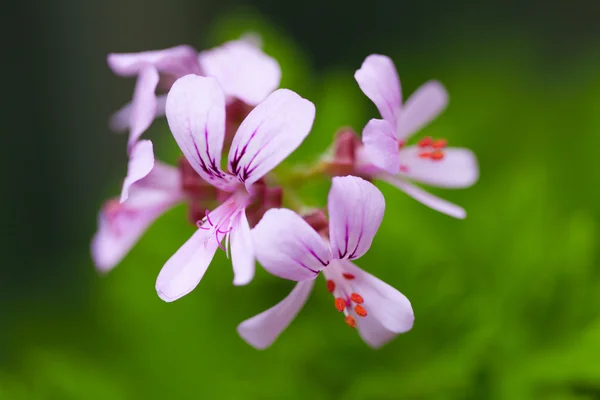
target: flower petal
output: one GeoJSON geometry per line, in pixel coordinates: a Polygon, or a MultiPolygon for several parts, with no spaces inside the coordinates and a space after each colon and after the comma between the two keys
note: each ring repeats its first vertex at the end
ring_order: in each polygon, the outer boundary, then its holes
{"type": "Polygon", "coordinates": [[[214,234],[211,230],[198,229],[186,243],[178,249],[176,253],[168,260],[159,273],[156,284],[156,290],[160,298],[167,302],[175,301],[192,291],[199,283],[211,262],[219,245],[214,234]]]}
{"type": "Polygon", "coordinates": [[[224,89],[225,94],[239,99],[249,105],[257,105],[279,86],[281,71],[277,61],[264,53],[261,49],[249,40],[242,39],[228,42],[218,47],[200,53],[198,59],[203,75],[216,78],[224,89]]]}
{"type": "Polygon", "coordinates": [[[128,141],[128,147],[130,151],[143,132],[147,130],[153,121],[156,115],[157,105],[155,90],[159,80],[158,72],[153,66],[148,66],[142,70],[138,76],[131,105],[131,110],[129,123],[130,133],[128,141]]]}
{"type": "Polygon", "coordinates": [[[350,176],[344,177],[333,177],[332,185],[328,198],[328,205],[330,240],[331,252],[335,258],[344,259],[356,259],[363,255],[370,247],[373,239],[381,223],[385,209],[385,201],[381,192],[372,184],[361,178],[350,176]]]}
{"type": "Polygon", "coordinates": [[[109,200],[104,205],[98,217],[98,230],[92,240],[91,248],[92,258],[97,268],[106,273],[117,265],[138,241],[150,225],[161,215],[182,200],[180,192],[176,191],[165,191],[142,186],[143,179],[131,187],[129,199],[124,203],[119,203],[118,199],[109,200]]]}
{"type": "Polygon", "coordinates": [[[123,184],[120,200],[121,203],[125,202],[129,196],[129,190],[132,185],[145,177],[150,173],[154,166],[154,155],[152,142],[148,140],[144,140],[137,143],[132,149],[128,165],[128,172],[123,184]]]}
{"type": "MultiPolygon", "coordinates": [[[[133,103],[129,102],[111,116],[109,122],[109,129],[114,132],[119,133],[124,133],[129,129],[130,125],[130,121],[132,109],[132,104],[133,103]]],[[[167,95],[166,94],[162,95],[156,96],[156,110],[154,118],[160,118],[165,116],[165,107],[167,95]]]]}
{"type": "Polygon", "coordinates": [[[429,207],[435,210],[453,217],[460,219],[466,218],[466,211],[461,207],[435,196],[416,186],[399,177],[388,175],[390,174],[381,174],[378,178],[387,182],[395,186],[416,200],[429,207]]]}
{"type": "Polygon", "coordinates": [[[387,120],[395,126],[397,122],[397,115],[401,107],[402,99],[400,81],[396,69],[392,60],[388,57],[383,55],[374,54],[367,57],[364,61],[360,69],[356,71],[354,76],[362,91],[377,107],[383,119],[387,120]]]}
{"type": "Polygon", "coordinates": [[[315,105],[292,91],[285,89],[279,89],[268,96],[265,100],[252,110],[239,127],[233,140],[229,154],[229,169],[232,173],[237,175],[239,180],[245,183],[247,188],[275,167],[299,146],[310,131],[315,117],[315,105]]]}
{"type": "Polygon", "coordinates": [[[314,279],[317,275],[331,260],[331,254],[326,243],[312,227],[293,211],[286,209],[269,209],[252,231],[253,240],[257,259],[266,270],[276,276],[287,279],[299,281],[314,279]]]}
{"type": "Polygon", "coordinates": [[[404,175],[411,179],[428,185],[447,188],[464,188],[473,185],[477,180],[479,175],[479,171],[476,158],[472,151],[464,148],[448,148],[443,150],[444,156],[442,160],[434,160],[418,157],[422,150],[416,146],[411,146],[400,150],[400,158],[402,165],[406,166],[404,175]]]}
{"type": "Polygon", "coordinates": [[[400,164],[398,145],[398,141],[395,136],[395,128],[392,124],[385,120],[371,119],[367,124],[363,130],[362,136],[362,140],[365,147],[365,151],[372,164],[391,173],[395,173],[399,170],[400,164]]]}
{"type": "MultiPolygon", "coordinates": [[[[369,316],[377,320],[384,329],[397,333],[402,333],[411,329],[414,322],[414,314],[409,300],[401,293],[391,286],[348,261],[344,261],[343,266],[344,271],[351,274],[355,277],[352,283],[353,290],[357,293],[361,295],[364,301],[362,305],[368,312],[368,316],[364,320],[368,321],[369,316]]],[[[378,335],[380,342],[389,336],[384,333],[374,324],[363,328],[366,328],[364,332],[375,343],[378,335]]],[[[359,324],[363,323],[363,319],[359,318],[359,324]]]]}
{"type": "Polygon", "coordinates": [[[271,308],[241,323],[237,328],[239,335],[250,345],[258,349],[264,349],[270,346],[283,331],[292,321],[306,302],[314,284],[312,280],[297,283],[291,293],[279,303],[271,308]]]}
{"type": "Polygon", "coordinates": [[[419,87],[410,97],[406,102],[400,114],[397,122],[398,132],[398,138],[405,140],[431,121],[440,113],[444,110],[448,103],[448,94],[442,84],[436,81],[429,81],[419,87]]]}
{"type": "Polygon", "coordinates": [[[221,157],[225,128],[225,97],[221,88],[215,79],[191,75],[187,75],[177,80],[173,85],[168,95],[166,103],[166,115],[170,129],[176,141],[192,167],[206,181],[220,188],[225,189],[229,186],[230,178],[220,168],[221,157]]]}
{"type": "Polygon", "coordinates": [[[251,232],[245,212],[241,211],[236,217],[230,237],[231,255],[232,264],[234,272],[234,277],[233,284],[238,286],[248,284],[253,279],[255,271],[255,257],[251,232]]]}
{"type": "Polygon", "coordinates": [[[138,53],[112,53],[108,55],[107,60],[109,66],[116,75],[123,76],[135,76],[146,66],[151,65],[155,67],[158,71],[180,76],[190,73],[199,73],[197,62],[197,51],[191,47],[186,45],[182,45],[161,50],[140,52],[138,53]]]}
{"type": "Polygon", "coordinates": [[[373,315],[370,314],[365,317],[354,317],[358,320],[357,329],[362,340],[374,349],[378,349],[395,338],[398,334],[385,328],[373,315]]]}

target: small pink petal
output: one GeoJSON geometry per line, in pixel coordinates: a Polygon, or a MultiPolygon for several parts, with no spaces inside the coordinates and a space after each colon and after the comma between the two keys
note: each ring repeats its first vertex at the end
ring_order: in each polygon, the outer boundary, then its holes
{"type": "Polygon", "coordinates": [[[249,105],[257,105],[279,86],[281,71],[277,61],[263,52],[260,48],[248,40],[241,39],[229,42],[213,49],[201,52],[198,59],[203,75],[216,78],[224,89],[225,94],[239,99],[249,105]]]}
{"type": "MultiPolygon", "coordinates": [[[[124,133],[129,129],[132,109],[132,104],[133,103],[129,102],[111,116],[109,122],[109,129],[114,132],[119,133],[124,133]]],[[[165,116],[165,106],[167,94],[163,95],[156,96],[156,112],[154,118],[160,118],[165,116]]]]}
{"type": "Polygon", "coordinates": [[[477,160],[472,151],[464,148],[447,148],[443,150],[443,158],[440,160],[434,160],[418,157],[422,150],[416,146],[411,146],[400,150],[400,157],[402,164],[408,166],[407,171],[402,174],[411,179],[432,186],[447,188],[463,188],[471,186],[477,181],[479,174],[477,160]]]}
{"type": "Polygon", "coordinates": [[[418,131],[436,117],[444,110],[448,103],[448,94],[442,84],[436,81],[429,81],[419,87],[410,97],[406,102],[399,116],[397,124],[398,130],[398,139],[407,140],[410,136],[418,131]]]}
{"type": "Polygon", "coordinates": [[[315,231],[296,213],[287,209],[269,209],[252,231],[253,240],[257,259],[266,270],[272,274],[281,278],[299,281],[314,279],[320,270],[330,263],[331,254],[325,240],[315,231]]]}
{"type": "Polygon", "coordinates": [[[387,120],[395,126],[397,122],[397,115],[400,109],[402,101],[400,82],[396,69],[393,62],[388,56],[374,54],[367,57],[364,61],[360,69],[356,71],[354,76],[362,91],[377,107],[383,119],[387,120]]]}
{"type": "Polygon", "coordinates": [[[416,200],[429,207],[435,210],[453,217],[460,219],[466,218],[466,213],[463,208],[433,195],[418,187],[408,182],[402,178],[386,174],[383,174],[377,177],[395,186],[416,200]]]}
{"type": "Polygon", "coordinates": [[[128,141],[128,146],[130,150],[135,144],[139,138],[149,127],[155,118],[157,109],[157,102],[155,90],[159,80],[159,76],[157,71],[154,67],[148,66],[142,70],[138,76],[131,105],[130,122],[129,120],[130,133],[128,141]]]}
{"type": "Polygon", "coordinates": [[[230,236],[231,257],[234,274],[233,284],[237,286],[249,284],[254,277],[255,269],[255,258],[252,237],[250,228],[244,210],[236,216],[230,236]]]}
{"type": "Polygon", "coordinates": [[[191,75],[187,75],[177,80],[173,85],[168,95],[166,103],[166,115],[170,129],[176,141],[192,167],[203,179],[217,187],[227,190],[230,186],[230,177],[221,170],[220,166],[222,149],[225,131],[225,97],[221,88],[215,79],[191,75]]]}
{"type": "Polygon", "coordinates": [[[297,283],[291,293],[279,303],[271,308],[241,323],[237,328],[239,335],[250,345],[258,349],[264,349],[270,346],[292,321],[297,315],[306,302],[314,284],[312,280],[297,283]]]}
{"type": "Polygon", "coordinates": [[[204,275],[214,256],[219,245],[213,232],[209,230],[198,229],[186,243],[178,249],[176,253],[168,260],[159,273],[156,284],[156,290],[160,298],[167,302],[172,302],[184,296],[193,290],[198,284],[204,275]]]}
{"type": "Polygon", "coordinates": [[[298,147],[310,132],[315,116],[315,105],[292,91],[285,89],[279,89],[274,92],[250,112],[240,126],[233,140],[229,154],[229,170],[239,178],[248,188],[254,183],[274,168],[298,147]]]}
{"type": "Polygon", "coordinates": [[[191,47],[186,45],[181,45],[170,48],[161,50],[133,53],[123,53],[119,54],[115,53],[109,54],[107,60],[109,66],[116,75],[123,76],[136,76],[142,69],[148,65],[154,66],[159,72],[163,72],[180,76],[190,73],[198,73],[197,58],[197,51],[191,47]]]}
{"type": "Polygon", "coordinates": [[[128,165],[128,172],[123,184],[120,200],[121,203],[125,202],[129,196],[129,190],[132,185],[145,177],[150,173],[154,166],[154,155],[152,142],[148,140],[141,140],[132,148],[128,165]]]}
{"type": "MultiPolygon", "coordinates": [[[[361,305],[368,311],[368,315],[364,320],[369,321],[369,316],[373,317],[384,329],[396,333],[403,333],[408,331],[412,328],[414,321],[414,314],[409,300],[401,293],[391,286],[348,261],[343,261],[343,267],[344,271],[353,275],[356,278],[352,281],[353,289],[356,293],[360,294],[364,301],[361,305]]],[[[377,325],[367,326],[364,332],[374,344],[381,341],[390,337],[384,331],[375,332],[377,325]]],[[[363,318],[358,320],[360,326],[363,322],[363,318]]]]}
{"type": "Polygon", "coordinates": [[[391,173],[397,172],[400,167],[400,162],[398,146],[398,141],[395,136],[395,128],[392,124],[385,120],[371,119],[367,124],[363,130],[362,139],[365,149],[366,154],[372,164],[391,173]]]}
{"type": "Polygon", "coordinates": [[[350,176],[344,177],[334,177],[328,199],[329,228],[331,252],[335,258],[344,259],[355,259],[361,257],[370,247],[373,239],[381,223],[385,209],[385,200],[380,191],[372,184],[361,178],[350,176]]]}

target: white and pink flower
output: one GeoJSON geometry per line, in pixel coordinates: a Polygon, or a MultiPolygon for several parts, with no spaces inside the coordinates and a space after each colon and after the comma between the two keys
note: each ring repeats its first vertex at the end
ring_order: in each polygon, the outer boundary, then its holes
{"type": "Polygon", "coordinates": [[[253,230],[252,234],[257,258],[266,270],[274,275],[299,282],[288,296],[278,304],[258,315],[241,323],[238,327],[238,332],[245,341],[258,349],[269,347],[295,317],[305,303],[313,287],[315,278],[321,273],[326,280],[327,290],[332,293],[337,310],[344,313],[346,323],[351,327],[356,327],[362,339],[371,346],[376,348],[382,346],[398,334],[412,329],[414,315],[409,300],[394,288],[364,271],[352,263],[368,251],[383,218],[385,206],[383,195],[374,185],[358,177],[334,177],[328,199],[329,226],[317,231],[295,212],[287,209],[270,209],[253,230]]]}
{"type": "Polygon", "coordinates": [[[212,211],[207,211],[204,219],[199,222],[199,230],[166,262],[157,279],[156,290],[164,301],[173,301],[192,291],[202,278],[218,248],[223,246],[223,240],[230,251],[234,274],[234,285],[248,284],[254,276],[255,262],[254,250],[246,210],[260,186],[255,184],[299,146],[311,129],[315,114],[313,103],[286,89],[276,90],[252,110],[240,125],[231,144],[228,160],[228,172],[221,169],[221,156],[225,134],[226,96],[219,82],[214,78],[187,75],[179,79],[173,84],[166,101],[166,116],[173,136],[190,164],[201,178],[230,196],[212,211]]]}
{"type": "Polygon", "coordinates": [[[429,207],[457,218],[465,218],[466,214],[464,209],[430,194],[412,183],[412,181],[443,188],[464,188],[472,185],[478,180],[479,172],[475,155],[468,149],[447,147],[447,141],[443,139],[424,138],[415,145],[406,145],[411,136],[436,117],[448,104],[448,93],[438,81],[429,81],[417,89],[403,105],[400,82],[396,69],[391,59],[386,56],[374,54],[367,57],[360,68],[355,74],[355,78],[363,92],[377,107],[383,119],[371,119],[364,128],[362,135],[363,147],[357,152],[357,168],[360,173],[388,182],[429,207]]]}

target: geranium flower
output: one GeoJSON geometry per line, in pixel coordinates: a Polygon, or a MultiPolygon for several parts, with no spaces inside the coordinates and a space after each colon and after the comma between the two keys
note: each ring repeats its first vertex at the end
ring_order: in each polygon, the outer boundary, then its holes
{"type": "Polygon", "coordinates": [[[410,303],[406,297],[392,287],[356,266],[351,261],[359,258],[367,252],[383,218],[385,206],[383,195],[374,185],[358,177],[334,177],[328,199],[329,226],[318,232],[295,212],[287,209],[270,209],[252,231],[257,258],[266,270],[279,277],[299,281],[290,294],[278,304],[258,315],[241,323],[237,329],[242,338],[254,347],[261,349],[268,347],[291,322],[306,302],[314,284],[314,279],[321,273],[326,281],[326,288],[334,296],[334,307],[345,315],[345,322],[352,328],[356,327],[362,339],[372,347],[380,347],[398,334],[410,330],[413,324],[414,316],[410,303]]]}
{"type": "Polygon", "coordinates": [[[221,191],[230,194],[214,211],[207,211],[204,219],[199,222],[199,229],[166,263],[159,274],[155,289],[164,301],[176,300],[193,290],[202,278],[217,250],[224,240],[230,251],[234,273],[234,284],[239,285],[247,284],[253,278],[255,261],[254,252],[246,210],[261,185],[254,185],[299,146],[311,129],[315,114],[314,105],[288,89],[276,90],[250,112],[241,124],[233,139],[229,153],[227,173],[221,169],[221,155],[225,132],[226,97],[217,79],[188,75],[176,81],[168,95],[166,103],[166,115],[171,132],[185,156],[198,175],[221,191]]]}
{"type": "Polygon", "coordinates": [[[392,184],[422,203],[436,210],[458,218],[464,218],[466,214],[464,209],[430,194],[410,182],[415,181],[428,185],[445,188],[464,188],[475,184],[479,174],[476,157],[469,149],[447,147],[447,141],[443,139],[423,138],[416,145],[406,146],[411,136],[432,120],[447,106],[448,94],[440,82],[432,81],[422,84],[403,105],[400,82],[395,66],[390,58],[382,55],[371,55],[366,58],[361,67],[355,74],[355,78],[363,92],[377,107],[383,119],[373,119],[368,122],[362,133],[362,140],[364,147],[358,155],[358,167],[362,175],[369,175],[392,184]]]}

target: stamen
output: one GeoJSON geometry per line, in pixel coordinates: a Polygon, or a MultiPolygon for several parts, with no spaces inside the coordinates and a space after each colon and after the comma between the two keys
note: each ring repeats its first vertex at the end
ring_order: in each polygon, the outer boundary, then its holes
{"type": "Polygon", "coordinates": [[[398,148],[401,149],[405,146],[406,142],[403,140],[399,140],[398,143],[398,148]]]}
{"type": "Polygon", "coordinates": [[[336,286],[334,281],[332,280],[327,280],[326,285],[327,283],[327,289],[331,294],[334,291],[336,286]]]}
{"type": "Polygon", "coordinates": [[[356,327],[356,321],[354,317],[349,315],[345,317],[345,321],[349,327],[354,328],[356,327]]]}
{"type": "Polygon", "coordinates": [[[429,136],[422,139],[418,142],[418,146],[422,148],[424,148],[430,146],[434,140],[429,136]]]}
{"type": "Polygon", "coordinates": [[[443,139],[437,139],[439,140],[435,140],[431,145],[434,149],[442,149],[446,147],[447,145],[447,140],[443,139]]]}
{"type": "Polygon", "coordinates": [[[352,280],[356,278],[355,277],[353,274],[348,273],[344,273],[342,274],[344,278],[348,280],[352,280]]]}
{"type": "Polygon", "coordinates": [[[351,301],[358,304],[362,304],[364,301],[363,297],[357,293],[352,293],[350,297],[351,301]]]}
{"type": "Polygon", "coordinates": [[[210,225],[213,226],[214,226],[214,225],[211,220],[209,214],[210,213],[209,210],[206,210],[206,218],[210,225]]]}
{"type": "Polygon", "coordinates": [[[438,161],[443,159],[444,158],[444,154],[443,151],[439,150],[436,150],[430,154],[430,158],[435,161],[438,161]]]}
{"type": "Polygon", "coordinates": [[[426,152],[422,152],[418,154],[418,157],[421,158],[429,158],[433,155],[432,154],[431,152],[424,151],[426,152]]]}
{"type": "Polygon", "coordinates": [[[361,317],[365,317],[367,316],[367,312],[365,308],[364,307],[360,305],[356,305],[354,308],[355,313],[361,317]]]}
{"type": "Polygon", "coordinates": [[[336,298],[334,303],[337,310],[341,312],[344,311],[346,305],[345,301],[341,298],[336,298]]]}
{"type": "Polygon", "coordinates": [[[400,165],[399,171],[403,173],[408,173],[409,171],[409,167],[406,165],[400,165]]]}
{"type": "Polygon", "coordinates": [[[204,222],[203,220],[198,220],[197,222],[196,220],[196,225],[199,229],[204,230],[211,230],[209,229],[211,228],[202,226],[204,222]]]}

